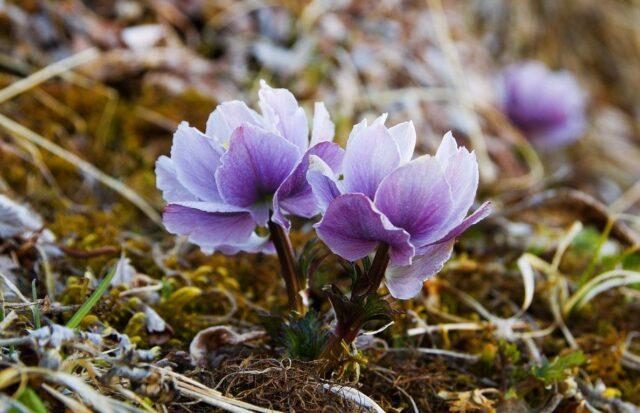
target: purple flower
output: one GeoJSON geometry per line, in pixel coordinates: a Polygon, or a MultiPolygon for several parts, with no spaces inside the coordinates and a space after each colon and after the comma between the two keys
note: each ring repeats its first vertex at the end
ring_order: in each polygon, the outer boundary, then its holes
{"type": "Polygon", "coordinates": [[[585,130],[586,124],[585,112],[586,108],[586,95],[571,74],[565,71],[553,72],[549,70],[542,63],[530,61],[510,66],[505,69],[499,78],[499,87],[500,103],[505,113],[515,125],[519,127],[536,146],[544,148],[553,148],[567,144],[579,138],[585,130]]]}
{"type": "Polygon", "coordinates": [[[323,103],[316,103],[310,142],[307,116],[292,94],[287,89],[274,89],[262,82],[259,94],[260,115],[238,100],[220,104],[210,116],[204,134],[183,121],[174,134],[171,157],[161,156],[156,163],[157,185],[168,203],[163,214],[164,224],[171,233],[188,236],[190,241],[198,245],[206,252],[220,251],[229,255],[242,251],[253,252],[274,250],[268,238],[257,235],[256,228],[266,226],[269,218],[288,229],[289,223],[285,214],[311,218],[319,212],[306,176],[310,155],[319,157],[330,167],[336,167],[341,163],[344,151],[333,142],[334,126],[323,103]]]}
{"type": "Polygon", "coordinates": [[[388,129],[384,125],[384,116],[369,126],[364,122],[355,126],[349,137],[342,165],[335,174],[334,169],[318,157],[312,157],[307,175],[319,206],[323,211],[322,219],[315,227],[318,235],[334,253],[350,261],[355,261],[369,255],[381,242],[389,245],[390,265],[385,275],[387,286],[394,297],[404,299],[413,297],[420,291],[423,281],[440,270],[451,254],[455,237],[490,213],[490,203],[485,203],[470,216],[466,215],[474,200],[478,182],[478,165],[474,154],[457,145],[451,133],[446,134],[435,156],[426,155],[412,160],[416,134],[412,122],[403,123],[388,129]]]}

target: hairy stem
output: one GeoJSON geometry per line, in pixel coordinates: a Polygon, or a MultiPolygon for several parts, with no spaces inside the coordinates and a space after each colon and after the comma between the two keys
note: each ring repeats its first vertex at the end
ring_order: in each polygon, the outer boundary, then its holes
{"type": "Polygon", "coordinates": [[[385,272],[390,259],[389,252],[389,244],[381,243],[378,247],[377,251],[369,271],[360,279],[356,281],[352,290],[352,300],[363,297],[369,294],[375,293],[378,289],[384,277],[385,272]]]}
{"type": "Polygon", "coordinates": [[[331,368],[334,363],[338,361],[342,353],[342,342],[349,344],[356,338],[362,326],[362,318],[357,318],[348,326],[336,326],[336,330],[330,336],[320,357],[322,359],[329,361],[328,365],[324,368],[331,368]]]}
{"type": "Polygon", "coordinates": [[[284,279],[287,291],[290,310],[303,314],[305,309],[301,297],[299,293],[301,290],[295,256],[291,242],[284,228],[270,219],[268,223],[271,238],[277,253],[281,269],[281,272],[284,279]]]}
{"type": "MultiPolygon", "coordinates": [[[[353,302],[362,298],[370,294],[375,294],[380,286],[390,259],[389,254],[389,244],[382,243],[378,247],[377,251],[369,271],[354,284],[350,300],[353,302]]],[[[335,330],[329,339],[320,358],[330,361],[325,368],[330,368],[339,358],[342,353],[342,342],[349,344],[356,338],[363,324],[363,316],[348,317],[348,324],[342,324],[338,323],[335,330]]]]}

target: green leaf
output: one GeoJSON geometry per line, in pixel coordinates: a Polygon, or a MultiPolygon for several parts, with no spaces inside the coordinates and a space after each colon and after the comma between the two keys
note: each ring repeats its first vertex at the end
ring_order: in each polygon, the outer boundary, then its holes
{"type": "Polygon", "coordinates": [[[378,320],[385,321],[390,321],[391,319],[392,310],[388,302],[375,293],[366,296],[362,299],[362,303],[361,303],[364,314],[365,321],[373,321],[378,320]]]}
{"type": "Polygon", "coordinates": [[[623,259],[622,265],[624,269],[635,271],[640,271],[640,253],[634,253],[627,256],[623,259]]]}
{"type": "Polygon", "coordinates": [[[36,282],[35,278],[32,282],[32,297],[33,303],[32,310],[35,328],[37,329],[41,328],[41,324],[40,309],[39,305],[37,301],[37,290],[36,282]]]}
{"type": "Polygon", "coordinates": [[[352,321],[362,316],[362,308],[356,303],[351,302],[342,292],[339,288],[332,284],[323,288],[323,290],[327,295],[336,315],[337,323],[339,326],[344,325],[344,326],[351,325],[352,321]]]}
{"type": "Polygon", "coordinates": [[[116,272],[118,266],[114,266],[108,273],[99,284],[96,289],[89,298],[77,311],[67,323],[66,326],[70,328],[76,328],[84,318],[98,302],[107,289],[116,272]]]}
{"type": "Polygon", "coordinates": [[[292,358],[308,361],[317,359],[320,355],[329,337],[329,329],[324,324],[317,313],[313,310],[309,310],[303,317],[297,314],[290,315],[288,319],[267,314],[260,314],[261,324],[265,329],[271,340],[273,345],[283,347],[287,355],[292,358]]]}
{"type": "Polygon", "coordinates": [[[20,394],[17,398],[18,401],[28,408],[34,413],[47,413],[48,411],[44,403],[37,394],[31,387],[26,387],[20,394]]]}
{"type": "Polygon", "coordinates": [[[599,242],[600,242],[601,234],[599,230],[592,226],[586,226],[583,230],[579,232],[573,240],[571,244],[572,249],[577,253],[581,255],[593,255],[597,249],[599,242]]]}
{"type": "Polygon", "coordinates": [[[584,354],[580,351],[576,351],[566,355],[557,357],[551,362],[545,360],[542,366],[533,366],[531,369],[531,374],[538,379],[542,381],[547,385],[563,380],[568,377],[567,370],[577,367],[585,363],[587,360],[584,354]]]}
{"type": "Polygon", "coordinates": [[[300,318],[292,318],[289,323],[283,326],[281,340],[289,357],[308,361],[317,359],[320,355],[329,337],[329,332],[324,326],[322,321],[319,317],[316,312],[311,310],[300,318]]]}

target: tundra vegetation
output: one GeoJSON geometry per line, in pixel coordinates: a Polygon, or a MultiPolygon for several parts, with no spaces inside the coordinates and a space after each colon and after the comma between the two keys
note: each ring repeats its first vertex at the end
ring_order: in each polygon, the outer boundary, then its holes
{"type": "Polygon", "coordinates": [[[640,403],[640,318],[640,137],[637,67],[640,63],[638,5],[624,1],[427,2],[277,2],[37,0],[0,2],[0,412],[78,411],[121,412],[405,411],[409,412],[580,411],[636,412],[640,403]]]}

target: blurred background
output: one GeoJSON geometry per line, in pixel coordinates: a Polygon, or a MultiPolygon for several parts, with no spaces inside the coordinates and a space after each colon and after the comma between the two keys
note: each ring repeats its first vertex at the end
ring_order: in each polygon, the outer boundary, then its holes
{"type": "Polygon", "coordinates": [[[201,129],[217,102],[232,99],[252,101],[261,78],[275,87],[288,87],[310,112],[314,101],[324,100],[337,127],[337,140],[344,142],[353,123],[388,111],[388,125],[411,119],[417,127],[420,152],[431,152],[448,130],[478,154],[484,195],[509,203],[541,189],[562,186],[580,189],[622,212],[632,210],[640,192],[634,185],[640,177],[640,153],[638,131],[640,72],[640,11],[637,2],[612,0],[532,1],[358,1],[334,0],[265,2],[256,0],[238,1],[187,0],[49,1],[4,1],[0,1],[0,87],[13,87],[0,92],[2,189],[46,206],[45,213],[54,214],[59,203],[69,210],[90,210],[95,206],[126,209],[125,214],[138,214],[115,193],[94,181],[95,177],[70,157],[70,153],[134,189],[140,196],[139,202],[160,208],[159,193],[154,189],[153,161],[170,149],[172,131],[182,119],[201,129]],[[507,66],[533,60],[571,74],[585,95],[586,125],[569,145],[532,145],[525,129],[510,117],[501,102],[500,75],[507,66]],[[14,82],[48,66],[49,74],[16,87],[14,82]],[[56,146],[58,154],[23,135],[32,133],[56,146]],[[49,65],[72,57],[57,68],[49,65]]]}

